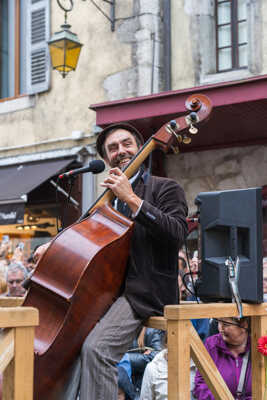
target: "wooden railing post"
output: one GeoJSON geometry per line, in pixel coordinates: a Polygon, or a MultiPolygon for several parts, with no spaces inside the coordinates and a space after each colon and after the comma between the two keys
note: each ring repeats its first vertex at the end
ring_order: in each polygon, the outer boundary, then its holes
{"type": "Polygon", "coordinates": [[[26,397],[24,398],[32,399],[33,395],[34,355],[33,351],[34,339],[34,327],[21,327],[15,329],[15,343],[14,366],[14,400],[20,400],[22,391],[24,391],[26,397]]]}
{"type": "Polygon", "coordinates": [[[192,324],[191,328],[190,347],[191,350],[190,353],[193,360],[202,376],[205,377],[205,380],[213,395],[216,400],[234,400],[234,399],[221,375],[220,374],[213,360],[210,355],[207,351],[202,341],[197,333],[195,329],[192,324]]]}
{"type": "Polygon", "coordinates": [[[167,320],[167,332],[168,354],[168,400],[190,400],[190,328],[191,322],[187,320],[167,320]]]}
{"type": "Polygon", "coordinates": [[[2,400],[32,400],[33,396],[33,381],[34,359],[34,332],[35,326],[39,324],[38,310],[30,307],[2,307],[0,310],[0,328],[10,328],[3,331],[0,336],[0,348],[2,352],[0,359],[0,372],[3,372],[2,396],[2,400]]]}
{"type": "Polygon", "coordinates": [[[3,375],[2,392],[2,400],[14,399],[14,360],[13,358],[4,371],[3,375]]]}

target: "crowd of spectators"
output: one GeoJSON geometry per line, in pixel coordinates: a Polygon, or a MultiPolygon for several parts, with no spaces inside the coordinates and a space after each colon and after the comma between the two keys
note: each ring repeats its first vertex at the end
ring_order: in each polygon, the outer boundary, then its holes
{"type": "MultiPolygon", "coordinates": [[[[118,400],[168,400],[167,390],[168,372],[167,363],[168,355],[166,347],[166,333],[160,330],[143,327],[139,335],[134,341],[131,347],[117,366],[119,387],[118,400]]],[[[250,340],[249,319],[242,319],[224,318],[218,321],[205,319],[192,320],[193,325],[201,338],[234,397],[247,400],[251,399],[251,379],[250,340]],[[240,372],[245,363],[245,374],[240,372]],[[240,375],[246,376],[240,383],[240,375]]],[[[25,257],[23,242],[17,244],[12,254],[10,243],[7,237],[3,237],[0,243],[0,296],[22,297],[26,292],[22,284],[34,267],[33,257],[25,257]]],[[[199,265],[197,251],[193,252],[192,257],[188,258],[185,251],[181,250],[178,257],[178,284],[180,292],[180,301],[196,301],[195,282],[198,276],[198,269],[199,265]]],[[[191,359],[191,378],[191,400],[213,400],[214,397],[191,359]]],[[[264,301],[267,301],[267,258],[263,258],[263,279],[264,301]]]]}

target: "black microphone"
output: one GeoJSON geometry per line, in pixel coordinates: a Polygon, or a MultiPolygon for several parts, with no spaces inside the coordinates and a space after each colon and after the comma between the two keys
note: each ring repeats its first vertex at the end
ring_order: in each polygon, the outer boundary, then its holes
{"type": "Polygon", "coordinates": [[[59,179],[67,178],[76,176],[76,175],[88,172],[92,172],[94,174],[101,173],[105,168],[105,163],[101,160],[92,160],[87,167],[78,168],[78,169],[71,170],[60,175],[59,174],[59,179]]]}

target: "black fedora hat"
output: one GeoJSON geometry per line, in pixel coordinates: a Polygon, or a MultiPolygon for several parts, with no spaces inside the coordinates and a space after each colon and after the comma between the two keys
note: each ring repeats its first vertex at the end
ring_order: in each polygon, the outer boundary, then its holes
{"type": "Polygon", "coordinates": [[[108,126],[101,131],[98,136],[96,141],[96,145],[97,151],[100,155],[103,159],[104,158],[103,147],[104,142],[107,136],[112,130],[117,129],[124,129],[130,132],[135,136],[137,137],[141,144],[142,145],[144,144],[144,140],[142,135],[135,127],[128,123],[117,123],[108,126]]]}

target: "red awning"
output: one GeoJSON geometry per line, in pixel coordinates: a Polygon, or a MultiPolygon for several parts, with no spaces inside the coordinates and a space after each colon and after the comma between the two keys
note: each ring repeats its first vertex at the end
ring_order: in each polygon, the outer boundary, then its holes
{"type": "Polygon", "coordinates": [[[96,111],[96,125],[103,127],[112,123],[127,121],[131,123],[141,131],[146,139],[168,121],[186,113],[185,102],[188,96],[195,93],[202,93],[208,96],[213,104],[213,110],[210,118],[202,127],[190,145],[182,146],[180,151],[197,151],[227,147],[267,144],[267,74],[245,80],[229,82],[174,91],[164,92],[158,94],[91,105],[90,108],[96,111]]]}

